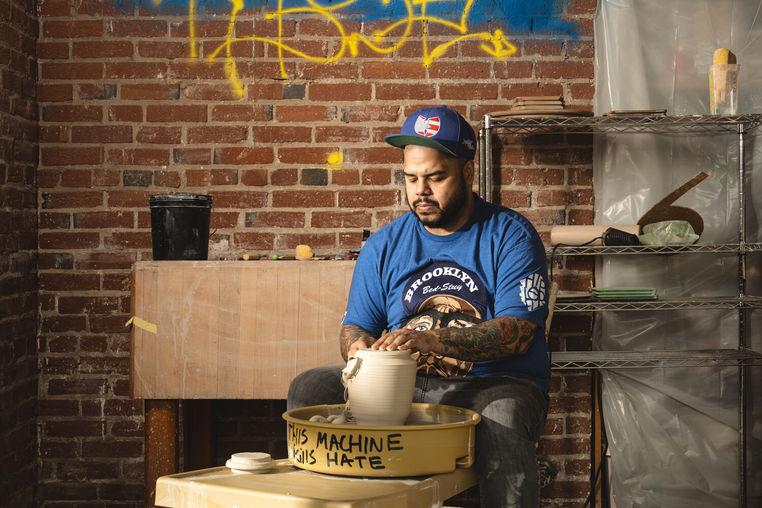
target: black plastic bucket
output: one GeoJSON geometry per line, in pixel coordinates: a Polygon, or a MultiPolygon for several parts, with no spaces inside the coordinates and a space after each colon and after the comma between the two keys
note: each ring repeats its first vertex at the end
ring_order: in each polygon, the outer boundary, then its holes
{"type": "Polygon", "coordinates": [[[151,215],[153,260],[206,260],[208,256],[210,217],[212,202],[211,196],[195,194],[152,195],[149,200],[151,215]]]}

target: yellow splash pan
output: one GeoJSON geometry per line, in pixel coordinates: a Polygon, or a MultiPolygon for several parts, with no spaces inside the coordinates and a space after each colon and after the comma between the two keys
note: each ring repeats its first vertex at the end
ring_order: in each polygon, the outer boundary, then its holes
{"type": "Polygon", "coordinates": [[[414,403],[410,415],[403,426],[374,426],[353,424],[334,424],[308,421],[315,415],[325,417],[342,413],[344,409],[344,404],[311,406],[287,411],[282,416],[287,422],[288,457],[293,466],[312,471],[346,476],[387,477],[416,476],[452,472],[456,467],[469,468],[474,462],[475,427],[481,419],[480,414],[467,409],[451,406],[414,403]]]}

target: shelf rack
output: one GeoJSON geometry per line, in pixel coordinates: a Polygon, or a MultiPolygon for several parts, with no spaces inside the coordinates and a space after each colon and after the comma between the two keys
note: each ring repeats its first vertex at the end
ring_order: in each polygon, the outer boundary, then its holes
{"type": "Polygon", "coordinates": [[[737,297],[692,298],[640,301],[596,301],[556,302],[555,312],[578,312],[707,309],[738,309],[738,349],[667,351],[586,351],[556,352],[551,354],[551,367],[555,369],[607,369],[716,366],[738,368],[739,390],[739,506],[745,507],[746,501],[748,416],[746,408],[750,396],[748,366],[762,365],[762,354],[749,348],[746,330],[746,314],[748,310],[762,308],[762,297],[746,295],[746,268],[747,254],[762,251],[762,243],[746,243],[745,138],[749,131],[762,125],[762,114],[732,115],[686,115],[682,116],[611,114],[596,117],[586,116],[535,116],[529,117],[485,114],[481,122],[479,132],[479,160],[478,185],[480,198],[492,201],[492,138],[494,129],[512,135],[526,136],[556,133],[573,134],[614,134],[629,133],[701,135],[736,134],[738,141],[738,195],[739,227],[737,243],[675,246],[610,246],[559,247],[550,251],[551,263],[554,256],[604,255],[713,254],[736,254],[738,258],[738,293],[737,297]]]}
{"type": "Polygon", "coordinates": [[[616,351],[554,352],[551,357],[551,368],[556,369],[568,370],[591,369],[656,368],[683,367],[726,367],[762,365],[762,354],[751,350],[741,351],[730,349],[690,351],[690,356],[686,356],[686,351],[616,351]]]}

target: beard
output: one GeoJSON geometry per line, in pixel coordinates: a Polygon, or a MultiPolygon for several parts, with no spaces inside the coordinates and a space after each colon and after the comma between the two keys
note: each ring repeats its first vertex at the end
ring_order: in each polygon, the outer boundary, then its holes
{"type": "Polygon", "coordinates": [[[425,198],[419,198],[412,202],[408,201],[409,208],[422,224],[427,227],[434,228],[445,228],[457,222],[460,218],[460,214],[464,211],[469,191],[465,178],[461,175],[458,189],[448,202],[441,204],[433,199],[425,198]],[[416,206],[423,203],[436,207],[436,210],[422,215],[416,212],[416,206]]]}

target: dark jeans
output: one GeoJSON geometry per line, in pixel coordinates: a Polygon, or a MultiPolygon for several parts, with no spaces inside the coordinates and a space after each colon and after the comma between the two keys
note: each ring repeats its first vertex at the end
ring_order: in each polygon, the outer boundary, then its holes
{"type": "MultiPolygon", "coordinates": [[[[413,402],[458,406],[478,412],[483,420],[477,425],[475,467],[480,486],[481,506],[485,508],[512,507],[538,507],[539,503],[539,488],[535,447],[545,425],[546,401],[540,388],[531,381],[507,376],[491,377],[446,377],[418,375],[413,402]]],[[[290,385],[287,404],[288,409],[314,405],[344,403],[344,388],[340,381],[343,365],[314,368],[297,376],[290,385]]]]}

